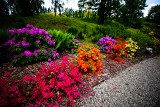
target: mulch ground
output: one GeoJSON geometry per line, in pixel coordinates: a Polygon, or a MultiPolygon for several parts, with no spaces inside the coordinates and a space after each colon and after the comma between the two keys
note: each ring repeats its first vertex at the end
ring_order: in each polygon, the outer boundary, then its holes
{"type": "MultiPolygon", "coordinates": [[[[91,73],[86,73],[88,74],[83,73],[84,81],[92,87],[94,87],[94,86],[99,84],[105,80],[109,78],[111,78],[115,76],[115,75],[128,67],[129,67],[135,64],[140,62],[141,61],[149,58],[155,56],[153,55],[144,55],[140,58],[135,58],[131,60],[132,59],[124,59],[125,61],[125,63],[118,63],[118,64],[114,61],[110,59],[106,58],[103,59],[103,65],[102,70],[100,75],[98,75],[98,76],[91,73]]],[[[47,62],[39,62],[31,65],[27,65],[22,67],[21,66],[17,67],[12,66],[11,62],[5,63],[1,65],[3,66],[0,66],[0,76],[2,76],[3,75],[5,71],[9,71],[13,73],[11,74],[17,74],[17,73],[21,75],[27,75],[25,74],[35,75],[33,74],[39,71],[37,70],[40,70],[42,65],[48,65],[50,64],[46,61],[47,62]]],[[[60,54],[60,57],[64,56],[68,56],[71,60],[71,58],[75,58],[76,56],[76,54],[71,54],[67,52],[64,52],[60,54]]]]}

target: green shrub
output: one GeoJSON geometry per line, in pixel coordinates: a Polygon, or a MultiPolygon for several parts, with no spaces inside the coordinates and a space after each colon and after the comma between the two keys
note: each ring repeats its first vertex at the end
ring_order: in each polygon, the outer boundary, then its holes
{"type": "Polygon", "coordinates": [[[26,24],[24,18],[17,16],[3,16],[5,17],[0,17],[1,21],[0,19],[0,25],[1,27],[6,29],[7,27],[7,29],[10,28],[20,28],[25,26],[26,24]]]}
{"type": "Polygon", "coordinates": [[[147,47],[151,47],[153,44],[152,37],[148,36],[148,35],[141,32],[137,30],[133,29],[127,29],[125,32],[125,34],[129,34],[127,35],[128,39],[130,36],[133,40],[134,41],[139,43],[137,45],[141,48],[139,49],[143,50],[147,47]]]}
{"type": "Polygon", "coordinates": [[[105,35],[101,34],[96,34],[98,35],[94,35],[92,41],[93,42],[95,43],[98,42],[99,39],[105,35]]]}
{"type": "Polygon", "coordinates": [[[87,25],[85,24],[83,28],[83,33],[87,34],[88,33],[87,30],[87,25]]]}
{"type": "Polygon", "coordinates": [[[97,26],[99,27],[96,27],[97,34],[101,34],[100,33],[104,35],[106,35],[107,31],[106,27],[101,26],[97,26]]]}
{"type": "Polygon", "coordinates": [[[10,39],[10,37],[7,32],[7,30],[0,30],[0,44],[2,44],[8,40],[10,39]]]}
{"type": "Polygon", "coordinates": [[[71,50],[75,49],[76,47],[77,46],[74,46],[78,44],[74,42],[74,38],[76,37],[68,33],[63,33],[62,31],[52,30],[48,30],[48,33],[52,35],[52,39],[54,39],[56,43],[55,45],[55,49],[59,50],[57,51],[71,50]]]}
{"type": "Polygon", "coordinates": [[[78,34],[78,38],[83,40],[84,38],[85,40],[86,35],[84,33],[80,32],[78,34]]]}
{"type": "Polygon", "coordinates": [[[72,26],[68,28],[68,33],[71,33],[73,35],[77,35],[78,31],[78,29],[74,26],[72,26]]]}
{"type": "Polygon", "coordinates": [[[94,15],[95,14],[91,11],[89,10],[85,12],[83,18],[92,19],[94,15]]]}

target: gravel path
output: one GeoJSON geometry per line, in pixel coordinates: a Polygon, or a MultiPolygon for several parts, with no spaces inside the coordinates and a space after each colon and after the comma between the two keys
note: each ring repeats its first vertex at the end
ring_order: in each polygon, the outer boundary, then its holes
{"type": "Polygon", "coordinates": [[[116,76],[112,78],[106,80],[102,83],[94,87],[94,91],[96,92],[95,96],[90,97],[86,98],[82,101],[76,106],[83,107],[157,107],[159,106],[160,107],[160,56],[156,56],[156,57],[151,58],[141,62],[133,66],[128,68],[120,73],[116,76]]]}

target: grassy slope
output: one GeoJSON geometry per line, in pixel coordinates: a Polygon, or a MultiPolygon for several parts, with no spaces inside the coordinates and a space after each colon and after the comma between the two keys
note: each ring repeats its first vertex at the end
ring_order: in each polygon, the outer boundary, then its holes
{"type": "MultiPolygon", "coordinates": [[[[75,26],[78,30],[82,31],[83,30],[85,25],[87,25],[87,29],[88,31],[92,30],[96,27],[105,27],[94,23],[92,23],[86,22],[79,19],[73,18],[64,17],[56,16],[56,17],[52,14],[43,14],[38,16],[21,17],[16,16],[12,17],[11,16],[6,18],[5,16],[5,18],[1,18],[2,20],[0,22],[0,28],[4,29],[8,29],[16,27],[16,25],[22,25],[21,22],[29,23],[34,25],[34,26],[42,28],[47,30],[51,29],[55,29],[64,31],[68,31],[66,30],[71,26],[75,26]]],[[[112,23],[109,23],[109,27],[110,25],[112,23]]]]}
{"type": "Polygon", "coordinates": [[[72,18],[56,16],[56,17],[52,14],[43,14],[38,16],[22,17],[17,17],[17,16],[12,17],[12,16],[6,18],[0,18],[3,20],[0,20],[0,28],[2,29],[12,29],[10,28],[25,26],[26,23],[28,23],[32,24],[37,27],[42,28],[46,30],[50,30],[54,29],[61,30],[65,32],[67,32],[68,28],[72,26],[76,27],[78,30],[83,32],[84,30],[84,28],[87,32],[87,37],[90,33],[91,35],[92,36],[87,39],[87,42],[90,42],[93,37],[98,36],[93,34],[94,30],[98,28],[99,29],[105,31],[105,35],[106,34],[113,37],[115,36],[119,36],[124,38],[131,37],[133,38],[133,40],[137,41],[142,40],[142,44],[143,46],[143,41],[142,39],[146,38],[149,41],[150,38],[146,35],[142,33],[138,30],[130,28],[126,28],[122,25],[117,22],[113,21],[108,21],[103,25],[99,25],[95,23],[90,23],[76,18],[72,18]],[[86,30],[85,28],[86,25],[86,30]]]}
{"type": "Polygon", "coordinates": [[[85,25],[90,26],[86,29],[89,30],[90,30],[99,25],[92,23],[88,23],[75,18],[62,17],[58,16],[55,17],[54,15],[50,14],[43,14],[39,16],[36,16],[28,17],[24,18],[24,19],[26,23],[30,23],[34,25],[35,26],[46,29],[47,30],[54,29],[61,30],[65,32],[66,32],[69,27],[71,26],[75,26],[77,29],[82,30],[83,30],[83,29],[85,25]]]}

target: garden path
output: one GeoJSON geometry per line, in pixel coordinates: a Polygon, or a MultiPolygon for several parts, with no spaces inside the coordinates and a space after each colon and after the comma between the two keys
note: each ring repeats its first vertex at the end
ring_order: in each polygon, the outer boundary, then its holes
{"type": "Polygon", "coordinates": [[[156,107],[160,106],[160,56],[155,56],[157,57],[150,58],[139,63],[134,65],[134,66],[128,68],[119,73],[118,75],[106,80],[100,84],[94,87],[93,90],[96,92],[94,96],[91,96],[79,102],[78,103],[76,106],[81,107],[156,107]]]}

